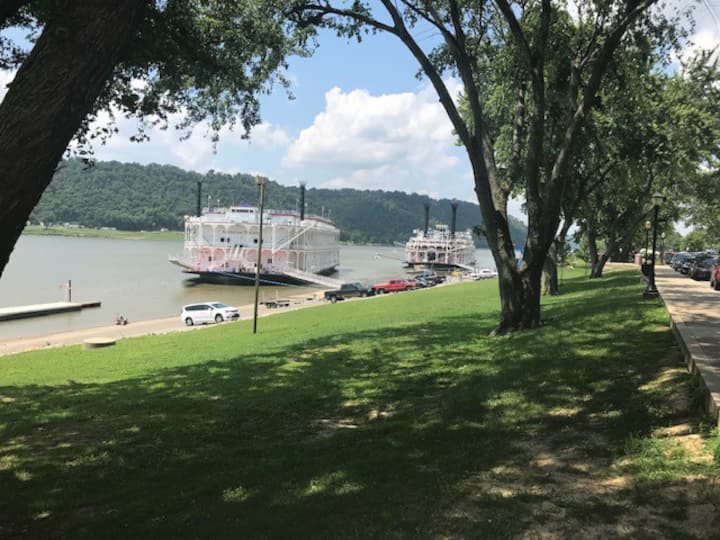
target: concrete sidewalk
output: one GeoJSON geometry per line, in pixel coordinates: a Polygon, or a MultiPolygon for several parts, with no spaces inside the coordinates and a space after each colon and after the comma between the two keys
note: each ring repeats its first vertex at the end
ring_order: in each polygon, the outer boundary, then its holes
{"type": "Polygon", "coordinates": [[[707,390],[706,401],[706,409],[713,419],[715,424],[720,425],[720,291],[714,291],[707,281],[697,281],[674,271],[666,265],[656,265],[656,285],[670,316],[672,329],[680,345],[690,371],[700,376],[707,390]]]}

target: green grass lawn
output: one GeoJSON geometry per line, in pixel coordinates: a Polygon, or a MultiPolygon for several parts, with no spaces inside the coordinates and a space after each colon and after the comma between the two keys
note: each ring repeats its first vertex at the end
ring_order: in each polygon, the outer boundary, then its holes
{"type": "Polygon", "coordinates": [[[619,537],[616,531],[628,531],[628,538],[695,538],[719,525],[713,511],[699,517],[696,508],[710,508],[718,500],[719,468],[710,448],[718,442],[701,423],[697,385],[684,371],[660,302],[644,300],[638,275],[619,271],[590,283],[578,272],[565,274],[564,295],[545,301],[542,329],[488,339],[498,317],[496,282],[485,281],[290,312],[259,320],[259,335],[253,336],[247,321],[194,332],[126,340],[111,348],[86,351],[73,347],[0,358],[0,537],[137,538],[446,538],[575,537],[585,531],[607,531],[606,537],[619,537]]]}
{"type": "Polygon", "coordinates": [[[43,227],[36,225],[27,225],[22,233],[27,235],[46,236],[86,237],[116,239],[149,240],[183,240],[183,233],[179,231],[135,231],[105,230],[89,228],[76,228],[56,226],[50,227],[43,227]]]}

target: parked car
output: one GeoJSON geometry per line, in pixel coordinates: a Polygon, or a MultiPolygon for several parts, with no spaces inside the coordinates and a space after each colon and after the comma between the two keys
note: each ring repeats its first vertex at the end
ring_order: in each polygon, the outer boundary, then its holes
{"type": "Polygon", "coordinates": [[[365,286],[360,283],[354,282],[356,283],[343,283],[338,289],[326,291],[324,294],[324,299],[333,303],[347,298],[358,297],[364,297],[373,295],[374,293],[373,289],[365,286]]]}
{"type": "Polygon", "coordinates": [[[679,273],[687,275],[689,272],[690,268],[695,261],[698,256],[698,253],[692,253],[685,257],[682,261],[679,266],[679,273]]]}
{"type": "Polygon", "coordinates": [[[686,252],[680,252],[673,257],[671,267],[676,271],[680,271],[683,264],[687,259],[691,257],[691,254],[686,252]]]}
{"type": "Polygon", "coordinates": [[[428,283],[430,286],[441,283],[445,281],[445,276],[429,270],[425,270],[415,275],[415,281],[421,279],[428,283]]]}
{"type": "Polygon", "coordinates": [[[376,284],[372,287],[376,294],[384,294],[390,292],[396,292],[410,290],[416,288],[417,284],[414,280],[398,279],[393,279],[384,283],[376,284]]]}
{"type": "Polygon", "coordinates": [[[720,258],[714,260],[716,261],[712,264],[710,272],[710,286],[715,290],[720,290],[720,258]]]}
{"type": "Polygon", "coordinates": [[[710,280],[711,268],[718,260],[718,257],[708,254],[705,256],[699,255],[691,266],[688,272],[689,277],[696,280],[710,280]]]}
{"type": "Polygon", "coordinates": [[[229,306],[220,302],[205,302],[183,306],[180,318],[187,326],[192,326],[196,324],[220,323],[224,321],[238,320],[240,315],[238,308],[229,306]]]}
{"type": "Polygon", "coordinates": [[[473,272],[470,275],[471,278],[475,280],[494,278],[498,277],[498,272],[495,270],[487,268],[483,268],[473,272]]]}

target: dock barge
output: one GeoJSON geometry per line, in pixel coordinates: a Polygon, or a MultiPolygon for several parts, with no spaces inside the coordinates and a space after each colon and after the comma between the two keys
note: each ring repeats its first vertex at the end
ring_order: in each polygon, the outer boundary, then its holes
{"type": "Polygon", "coordinates": [[[85,308],[100,307],[101,301],[92,301],[90,302],[59,302],[0,308],[0,321],[5,321],[36,317],[61,313],[79,311],[85,308]]]}

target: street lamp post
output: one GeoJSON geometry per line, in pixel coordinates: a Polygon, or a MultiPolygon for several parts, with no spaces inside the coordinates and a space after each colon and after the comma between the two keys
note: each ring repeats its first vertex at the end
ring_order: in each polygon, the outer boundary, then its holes
{"type": "Polygon", "coordinates": [[[658,296],[658,293],[655,282],[655,256],[657,237],[657,229],[659,208],[664,201],[664,196],[658,192],[652,195],[652,202],[654,214],[653,223],[653,233],[652,252],[650,273],[648,285],[644,293],[644,297],[649,298],[653,298],[658,296]]]}
{"type": "Polygon", "coordinates": [[[646,236],[645,248],[643,260],[645,265],[648,263],[649,237],[649,233],[652,227],[652,223],[649,220],[645,222],[646,236]]]}
{"type": "Polygon", "coordinates": [[[260,192],[259,209],[258,242],[255,280],[254,289],[254,304],[253,327],[253,334],[257,334],[258,304],[262,249],[263,214],[264,204],[264,193],[265,179],[259,175],[255,177],[255,185],[259,186],[260,192]]]}

